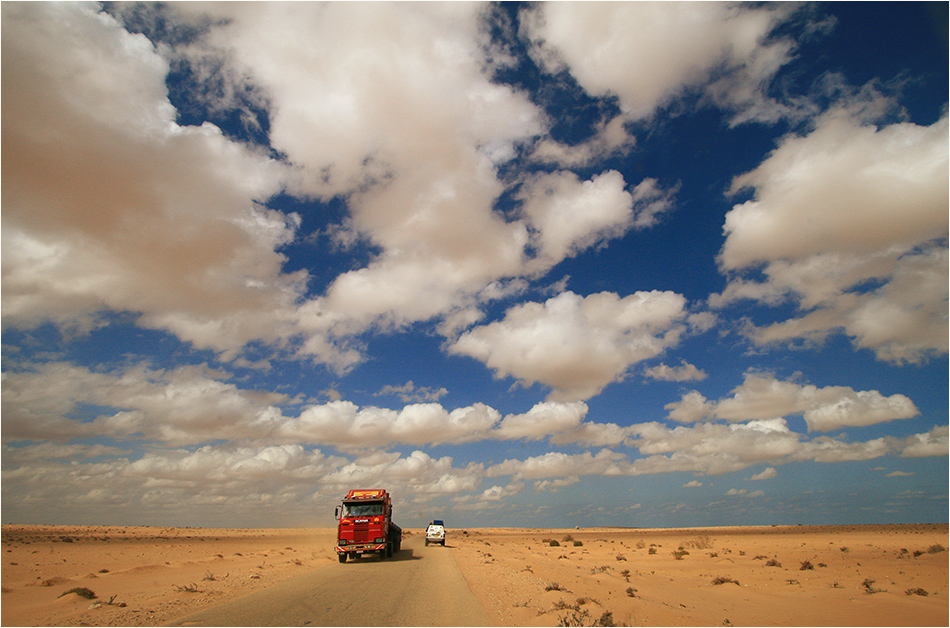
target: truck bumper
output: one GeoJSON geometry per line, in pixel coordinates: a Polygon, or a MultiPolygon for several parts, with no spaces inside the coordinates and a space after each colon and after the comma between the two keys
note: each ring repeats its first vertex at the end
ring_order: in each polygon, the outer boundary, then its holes
{"type": "Polygon", "coordinates": [[[349,554],[378,553],[386,550],[386,543],[381,544],[355,544],[335,547],[338,554],[349,554]]]}

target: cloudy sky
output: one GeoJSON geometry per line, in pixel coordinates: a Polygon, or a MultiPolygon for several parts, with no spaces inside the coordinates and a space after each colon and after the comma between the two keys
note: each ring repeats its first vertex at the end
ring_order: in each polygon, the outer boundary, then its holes
{"type": "Polygon", "coordinates": [[[253,3],[109,4],[2,3],[2,522],[211,526],[330,526],[333,507],[349,488],[386,487],[394,494],[404,526],[443,517],[452,526],[651,526],[948,521],[948,52],[946,3],[722,4],[253,3]]]}

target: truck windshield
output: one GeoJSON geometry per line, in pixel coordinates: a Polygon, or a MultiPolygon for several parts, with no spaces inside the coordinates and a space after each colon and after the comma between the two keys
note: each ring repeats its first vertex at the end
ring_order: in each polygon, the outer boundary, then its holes
{"type": "Polygon", "coordinates": [[[380,516],[384,514],[384,506],[382,502],[372,502],[368,503],[344,503],[342,517],[359,517],[380,516]]]}

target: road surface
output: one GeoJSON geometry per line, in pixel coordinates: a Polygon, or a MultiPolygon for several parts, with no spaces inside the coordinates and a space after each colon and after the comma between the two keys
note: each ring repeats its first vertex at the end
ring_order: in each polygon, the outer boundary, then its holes
{"type": "Polygon", "coordinates": [[[488,626],[490,621],[484,609],[472,593],[456,564],[449,537],[446,548],[438,545],[424,546],[424,535],[404,538],[401,550],[390,559],[380,560],[374,557],[334,564],[238,599],[177,620],[169,625],[176,626],[488,626]]]}

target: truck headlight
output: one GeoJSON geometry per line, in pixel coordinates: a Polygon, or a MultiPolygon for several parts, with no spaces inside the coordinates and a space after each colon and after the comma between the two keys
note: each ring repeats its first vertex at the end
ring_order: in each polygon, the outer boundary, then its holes
{"type": "Polygon", "coordinates": [[[379,537],[381,538],[377,538],[373,541],[376,543],[381,543],[385,542],[385,538],[379,537]]]}
{"type": "Polygon", "coordinates": [[[339,539],[341,540],[338,540],[338,545],[345,545],[347,544],[347,540],[343,539],[339,539]]]}

